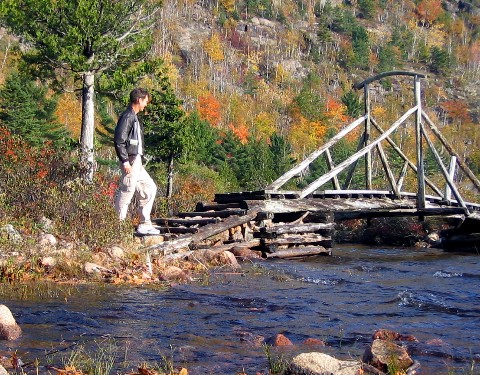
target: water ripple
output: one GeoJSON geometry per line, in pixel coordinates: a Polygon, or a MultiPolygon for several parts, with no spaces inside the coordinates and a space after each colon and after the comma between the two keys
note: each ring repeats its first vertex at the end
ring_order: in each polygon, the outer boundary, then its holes
{"type": "Polygon", "coordinates": [[[443,278],[448,278],[459,277],[463,277],[463,274],[461,273],[450,272],[444,271],[438,271],[433,274],[434,277],[443,278]]]}

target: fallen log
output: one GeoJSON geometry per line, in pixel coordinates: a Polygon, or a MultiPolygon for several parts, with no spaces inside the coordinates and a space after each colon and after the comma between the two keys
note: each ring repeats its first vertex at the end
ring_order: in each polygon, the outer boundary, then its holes
{"type": "Polygon", "coordinates": [[[243,215],[247,212],[246,211],[245,209],[229,209],[225,210],[216,211],[200,212],[191,212],[179,213],[178,216],[182,218],[193,217],[211,217],[216,218],[214,217],[224,218],[229,217],[235,215],[243,215]]]}
{"type": "Polygon", "coordinates": [[[198,202],[196,205],[195,211],[200,212],[208,211],[212,210],[217,211],[229,209],[245,209],[247,205],[240,203],[242,202],[234,203],[226,203],[222,204],[214,202],[198,202]]]}
{"type": "Polygon", "coordinates": [[[270,227],[266,227],[260,228],[260,233],[276,233],[277,236],[283,234],[311,233],[328,233],[335,229],[335,223],[304,223],[300,224],[291,224],[277,225],[270,227]]]}
{"type": "Polygon", "coordinates": [[[157,227],[160,231],[161,234],[171,233],[180,234],[193,233],[197,233],[199,229],[200,228],[194,227],[179,227],[174,226],[164,227],[157,226],[157,227]]]}
{"type": "Polygon", "coordinates": [[[198,219],[190,218],[181,219],[173,218],[157,218],[152,220],[153,223],[158,225],[175,226],[188,226],[201,225],[201,226],[205,225],[219,222],[221,220],[218,218],[196,218],[198,219]]]}
{"type": "Polygon", "coordinates": [[[332,248],[334,244],[334,240],[330,237],[325,237],[320,235],[316,236],[303,236],[299,235],[297,236],[290,236],[285,238],[267,239],[261,239],[261,244],[264,246],[272,249],[279,246],[298,245],[304,244],[305,245],[313,245],[322,246],[326,248],[332,248]]]}
{"type": "Polygon", "coordinates": [[[301,257],[319,255],[331,255],[331,250],[325,248],[321,246],[316,246],[314,247],[299,247],[291,248],[283,250],[280,250],[274,253],[267,253],[266,255],[267,259],[274,258],[278,258],[283,259],[288,258],[301,257]]]}

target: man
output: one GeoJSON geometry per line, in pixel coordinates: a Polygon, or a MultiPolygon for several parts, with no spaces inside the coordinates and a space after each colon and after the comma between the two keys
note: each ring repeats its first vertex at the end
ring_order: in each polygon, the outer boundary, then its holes
{"type": "Polygon", "coordinates": [[[145,109],[150,99],[150,95],[148,91],[142,88],[136,88],[130,94],[130,103],[126,110],[122,113],[118,121],[115,129],[114,140],[116,153],[119,159],[122,174],[119,185],[119,191],[115,200],[115,208],[121,221],[126,218],[128,207],[135,193],[136,193],[139,201],[139,207],[138,211],[140,219],[140,223],[137,229],[137,233],[144,235],[157,235],[161,232],[153,227],[150,216],[157,189],[156,185],[143,166],[144,144],[144,139],[143,128],[138,119],[137,114],[145,109]]]}

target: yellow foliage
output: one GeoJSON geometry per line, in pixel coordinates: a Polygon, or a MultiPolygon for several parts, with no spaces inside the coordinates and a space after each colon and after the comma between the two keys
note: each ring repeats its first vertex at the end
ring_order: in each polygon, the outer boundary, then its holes
{"type": "Polygon", "coordinates": [[[223,48],[220,37],[217,33],[212,33],[212,36],[204,42],[203,46],[205,51],[209,57],[213,62],[217,62],[225,60],[224,59],[224,55],[223,48]]]}
{"type": "Polygon", "coordinates": [[[255,106],[253,102],[252,97],[248,95],[239,95],[235,94],[230,97],[227,104],[228,108],[228,118],[230,123],[239,124],[253,124],[253,113],[255,106]]]}
{"type": "Polygon", "coordinates": [[[235,0],[220,0],[220,3],[223,8],[229,13],[232,13],[235,9],[235,0]]]}
{"type": "Polygon", "coordinates": [[[66,128],[74,139],[78,139],[80,138],[82,122],[82,108],[81,101],[74,94],[70,93],[64,93],[59,97],[57,108],[55,113],[60,123],[64,124],[66,128]]]}
{"type": "Polygon", "coordinates": [[[384,117],[386,113],[387,112],[385,108],[381,106],[376,106],[378,107],[374,107],[371,111],[371,113],[374,118],[380,118],[380,119],[384,117]]]}
{"type": "Polygon", "coordinates": [[[439,26],[435,25],[427,29],[426,36],[425,38],[427,46],[431,47],[435,46],[440,48],[444,45],[447,35],[439,26]]]}
{"type": "Polygon", "coordinates": [[[276,129],[275,122],[275,118],[272,113],[262,112],[257,114],[254,120],[255,131],[257,136],[262,139],[268,140],[270,136],[274,133],[276,129]]]}
{"type": "Polygon", "coordinates": [[[293,148],[294,154],[301,156],[302,158],[323,143],[323,138],[326,133],[326,126],[318,121],[309,121],[301,115],[292,125],[289,136],[289,140],[293,148]]]}
{"type": "Polygon", "coordinates": [[[180,77],[179,71],[175,64],[173,62],[173,55],[169,52],[163,56],[164,64],[165,68],[166,66],[166,74],[172,86],[175,87],[180,77]]]}
{"type": "Polygon", "coordinates": [[[280,63],[276,65],[275,70],[275,75],[273,81],[278,84],[284,83],[285,81],[289,79],[290,75],[280,63]]]}

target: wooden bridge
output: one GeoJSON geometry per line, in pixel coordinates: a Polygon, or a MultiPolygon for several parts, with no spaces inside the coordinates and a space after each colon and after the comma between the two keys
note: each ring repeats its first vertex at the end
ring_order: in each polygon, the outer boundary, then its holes
{"type": "Polygon", "coordinates": [[[346,126],[323,145],[264,189],[259,191],[221,194],[216,194],[214,202],[197,204],[196,212],[182,213],[176,218],[155,220],[166,237],[167,242],[151,246],[152,250],[170,253],[182,248],[194,249],[200,247],[218,245],[225,247],[241,244],[262,252],[264,257],[289,257],[331,253],[335,223],[342,220],[363,218],[416,216],[421,220],[428,216],[438,216],[456,219],[456,230],[444,241],[445,247],[455,248],[457,241],[480,249],[480,204],[466,201],[462,196],[455,182],[459,175],[469,180],[478,197],[480,182],[422,108],[421,81],[425,76],[419,73],[395,71],[380,74],[355,85],[354,89],[363,90],[365,114],[346,126]],[[370,85],[384,78],[393,76],[408,77],[413,80],[413,105],[385,131],[373,117],[370,99],[370,85]],[[320,157],[324,158],[323,165],[327,171],[300,190],[281,189],[302,175],[314,164],[320,162],[320,157]],[[395,134],[401,126],[411,126],[415,131],[415,159],[411,160],[395,141],[395,134]],[[355,153],[340,160],[335,154],[336,148],[346,136],[351,136],[353,132],[361,133],[355,153]],[[435,176],[441,176],[441,186],[428,178],[425,166],[425,156],[427,152],[436,162],[435,176]],[[415,189],[410,192],[403,191],[408,172],[413,173],[415,189]],[[397,160],[396,167],[391,163],[391,159],[397,160]],[[441,146],[442,153],[436,147],[441,146]]]}

